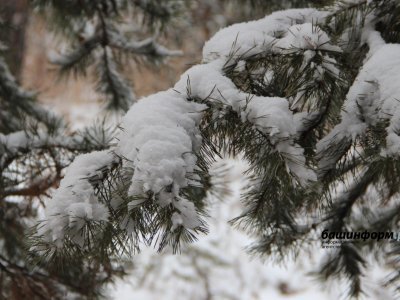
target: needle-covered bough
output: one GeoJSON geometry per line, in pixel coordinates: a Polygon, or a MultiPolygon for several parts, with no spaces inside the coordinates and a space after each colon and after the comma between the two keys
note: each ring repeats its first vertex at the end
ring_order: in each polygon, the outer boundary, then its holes
{"type": "MultiPolygon", "coordinates": [[[[363,287],[361,278],[373,253],[390,269],[397,270],[399,265],[400,244],[386,240],[350,238],[350,233],[381,233],[397,232],[400,215],[399,191],[400,187],[400,2],[392,0],[374,1],[339,1],[325,10],[299,9],[276,12],[260,20],[234,25],[221,30],[204,45],[202,63],[187,70],[173,88],[144,98],[133,105],[123,119],[120,130],[109,150],[94,152],[77,157],[67,170],[65,177],[46,208],[46,218],[38,225],[31,249],[40,252],[48,259],[78,255],[106,256],[136,252],[142,242],[155,245],[161,250],[169,244],[176,251],[181,243],[194,240],[198,233],[207,232],[207,192],[218,193],[219,189],[213,185],[209,169],[217,155],[242,155],[249,165],[248,173],[252,176],[251,187],[242,197],[246,209],[233,221],[258,239],[251,249],[263,255],[282,257],[321,245],[323,235],[348,238],[335,249],[326,250],[318,273],[324,278],[335,276],[350,279],[350,295],[358,295],[363,287]]],[[[396,275],[390,278],[396,284],[396,275]]]]}

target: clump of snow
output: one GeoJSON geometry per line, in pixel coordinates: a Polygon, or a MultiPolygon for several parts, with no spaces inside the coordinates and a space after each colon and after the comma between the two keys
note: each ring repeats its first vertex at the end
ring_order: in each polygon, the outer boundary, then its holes
{"type": "Polygon", "coordinates": [[[292,140],[297,134],[295,121],[293,113],[288,109],[288,102],[285,98],[271,97],[254,97],[249,102],[246,108],[242,113],[242,119],[253,123],[255,127],[264,133],[267,133],[270,141],[276,148],[286,159],[286,164],[288,169],[299,181],[303,185],[316,180],[316,175],[312,170],[306,167],[305,160],[303,153],[303,149],[292,140]]]}
{"type": "Polygon", "coordinates": [[[283,52],[287,52],[284,50],[296,50],[300,49],[307,50],[321,50],[337,52],[341,52],[340,47],[331,44],[330,39],[326,33],[322,29],[317,26],[310,23],[306,23],[302,24],[298,24],[294,25],[287,29],[284,37],[280,39],[279,38],[273,46],[279,49],[282,49],[283,52]]]}
{"type": "Polygon", "coordinates": [[[52,147],[79,148],[79,146],[82,142],[82,136],[69,136],[67,137],[59,135],[60,136],[50,136],[47,132],[40,130],[34,133],[26,131],[19,131],[4,135],[0,133],[0,168],[3,168],[4,163],[9,155],[11,156],[16,154],[27,149],[39,148],[44,147],[52,147]]]}
{"type": "Polygon", "coordinates": [[[10,151],[14,151],[18,149],[19,148],[26,147],[26,146],[29,142],[28,136],[26,132],[22,131],[17,131],[19,132],[14,132],[7,135],[1,134],[0,132],[0,144],[5,148],[4,150],[10,151]]]}
{"type": "MultiPolygon", "coordinates": [[[[278,42],[280,37],[284,39],[286,45],[290,38],[288,31],[291,27],[297,24],[307,24],[322,22],[328,14],[328,12],[311,9],[292,9],[288,10],[275,12],[260,20],[237,24],[232,25],[216,33],[210,40],[206,42],[203,51],[203,62],[209,62],[221,57],[228,57],[232,52],[235,56],[244,58],[267,51],[280,51],[279,47],[273,45],[278,42]]],[[[298,41],[307,40],[310,29],[305,32],[299,32],[296,36],[298,41]],[[303,37],[303,33],[308,34],[303,37]]],[[[323,39],[327,39],[321,30],[323,39]]],[[[306,28],[311,27],[308,25],[302,25],[306,28]]],[[[327,44],[322,47],[330,47],[327,44]]],[[[311,29],[314,39],[315,37],[311,29]]]]}
{"type": "Polygon", "coordinates": [[[43,235],[48,242],[53,242],[58,246],[62,246],[64,237],[67,231],[72,240],[79,245],[82,245],[84,241],[80,232],[84,225],[86,220],[97,221],[107,221],[109,213],[107,207],[103,204],[99,202],[92,185],[86,178],[96,173],[100,180],[102,175],[100,170],[105,166],[111,165],[115,158],[109,151],[100,151],[78,156],[70,166],[66,169],[66,176],[60,181],[60,186],[54,195],[52,200],[46,205],[45,216],[46,221],[39,227],[38,232],[39,237],[43,235]]]}
{"type": "Polygon", "coordinates": [[[289,111],[288,102],[285,98],[271,97],[253,97],[248,103],[246,109],[242,113],[242,119],[253,123],[256,128],[264,132],[269,134],[271,142],[275,144],[277,142],[282,139],[286,139],[296,134],[295,128],[293,122],[293,114],[289,111]]]}
{"type": "Polygon", "coordinates": [[[179,221],[173,225],[177,226],[179,223],[185,227],[186,228],[196,228],[201,225],[197,216],[196,210],[194,204],[188,200],[184,198],[180,197],[176,197],[173,201],[173,203],[174,207],[178,209],[179,211],[178,215],[175,215],[175,220],[179,221]]]}
{"type": "Polygon", "coordinates": [[[373,16],[369,15],[371,16],[367,16],[367,19],[363,28],[361,37],[364,43],[367,43],[369,47],[369,57],[378,50],[384,45],[386,44],[384,40],[379,32],[375,30],[375,23],[373,20],[373,16]]]}
{"type": "Polygon", "coordinates": [[[185,100],[185,95],[182,95],[171,89],[143,99],[131,107],[122,122],[123,130],[119,137],[119,142],[116,152],[126,159],[125,166],[134,169],[131,184],[127,195],[134,196],[142,195],[147,192],[151,192],[157,195],[158,204],[162,206],[171,204],[178,210],[181,215],[183,225],[188,228],[196,228],[199,223],[197,219],[194,205],[182,204],[189,201],[180,198],[180,191],[189,185],[194,177],[197,159],[195,154],[201,144],[201,136],[197,127],[201,119],[201,112],[206,106],[185,100]]]}
{"type": "Polygon", "coordinates": [[[340,123],[334,127],[332,131],[319,142],[317,146],[317,152],[321,154],[320,167],[328,169],[337,161],[329,156],[322,156],[333,143],[339,143],[342,139],[353,140],[359,136],[364,134],[368,127],[374,125],[378,122],[385,120],[390,120],[389,125],[386,129],[387,133],[386,146],[381,152],[382,155],[398,155],[400,148],[400,138],[399,134],[400,124],[400,108],[399,104],[400,94],[400,86],[396,83],[400,82],[400,46],[393,44],[386,44],[377,49],[373,49],[372,53],[360,71],[356,79],[348,92],[341,117],[343,118],[340,123]]]}

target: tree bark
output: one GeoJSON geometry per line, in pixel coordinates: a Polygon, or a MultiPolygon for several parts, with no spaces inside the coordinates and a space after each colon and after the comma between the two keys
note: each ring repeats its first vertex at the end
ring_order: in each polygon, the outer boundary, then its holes
{"type": "Polygon", "coordinates": [[[25,34],[28,21],[29,11],[28,0],[0,0],[0,18],[3,24],[0,28],[0,41],[4,43],[8,47],[4,54],[6,61],[10,68],[13,75],[19,80],[23,63],[25,48],[25,34]]]}

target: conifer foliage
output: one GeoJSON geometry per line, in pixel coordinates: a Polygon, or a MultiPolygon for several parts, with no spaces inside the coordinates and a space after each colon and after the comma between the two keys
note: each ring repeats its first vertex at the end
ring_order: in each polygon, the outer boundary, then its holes
{"type": "MultiPolygon", "coordinates": [[[[300,253],[312,243],[320,244],[323,230],[347,234],[353,232],[397,232],[399,220],[399,152],[400,46],[399,34],[400,2],[393,0],[373,1],[338,1],[322,9],[299,9],[276,12],[260,20],[231,26],[220,31],[204,45],[202,63],[189,69],[172,89],[146,97],[132,106],[123,119],[116,141],[108,150],[86,154],[75,159],[46,210],[46,219],[38,226],[31,249],[50,260],[80,256],[107,256],[138,251],[140,243],[155,244],[161,250],[168,245],[177,251],[182,242],[191,242],[199,233],[207,231],[207,192],[219,193],[208,170],[216,155],[241,154],[249,164],[248,173],[252,175],[251,188],[242,196],[247,208],[233,221],[259,239],[252,248],[255,253],[284,258],[292,253],[300,253]]],[[[349,283],[349,295],[358,296],[363,290],[362,276],[368,265],[369,254],[396,272],[400,248],[397,244],[373,239],[349,239],[337,248],[326,251],[325,259],[317,273],[323,278],[346,278],[349,283]]],[[[398,285],[397,272],[390,282],[398,285]]]]}
{"type": "MultiPolygon", "coordinates": [[[[207,234],[207,194],[212,193],[223,200],[225,189],[215,177],[221,175],[210,170],[217,156],[240,155],[248,162],[249,185],[241,196],[246,209],[231,222],[245,230],[257,240],[251,247],[252,253],[279,259],[320,247],[324,236],[346,240],[337,247],[323,250],[324,258],[315,272],[322,279],[341,279],[348,283],[348,295],[356,297],[366,292],[362,278],[372,262],[383,264],[389,275],[387,284],[398,288],[400,247],[396,238],[399,230],[400,144],[400,1],[394,0],[311,1],[320,7],[283,10],[256,21],[233,25],[221,30],[204,45],[202,63],[188,69],[174,87],[136,101],[132,89],[123,75],[125,63],[132,59],[155,62],[178,53],[160,46],[154,38],[184,5],[181,1],[130,0],[64,1],[34,0],[31,5],[50,19],[56,33],[65,40],[60,54],[51,58],[63,74],[83,75],[92,71],[99,92],[105,95],[106,108],[126,112],[117,131],[107,131],[102,125],[71,134],[65,122],[37,104],[36,95],[21,88],[9,70],[6,62],[0,58],[0,232],[1,245],[0,260],[0,297],[21,297],[25,293],[35,293],[38,299],[93,297],[100,295],[102,285],[123,273],[114,258],[137,253],[143,244],[155,246],[161,251],[168,246],[178,253],[183,243],[193,242],[199,234],[207,234]],[[36,213],[35,199],[41,200],[59,181],[59,186],[46,203],[44,217],[34,228],[29,241],[29,255],[36,268],[31,269],[25,260],[26,250],[21,240],[36,213]],[[146,32],[132,31],[132,20],[141,21],[148,27],[146,32]],[[391,236],[395,232],[394,240],[369,238],[365,235],[391,236]]],[[[255,8],[265,1],[251,0],[255,8]]]]}

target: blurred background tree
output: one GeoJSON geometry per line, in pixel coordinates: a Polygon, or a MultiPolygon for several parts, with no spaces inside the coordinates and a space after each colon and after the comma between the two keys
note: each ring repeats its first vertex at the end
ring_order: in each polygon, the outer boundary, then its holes
{"type": "Polygon", "coordinates": [[[6,62],[7,61],[12,74],[19,79],[25,52],[25,34],[29,16],[28,0],[2,0],[1,3],[0,13],[3,26],[2,30],[0,32],[0,40],[14,51],[6,51],[4,54],[6,62]]]}

